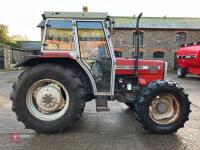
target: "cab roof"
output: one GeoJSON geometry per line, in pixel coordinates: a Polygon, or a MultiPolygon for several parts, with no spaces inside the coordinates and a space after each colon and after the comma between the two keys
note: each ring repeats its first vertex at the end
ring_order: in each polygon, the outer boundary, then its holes
{"type": "Polygon", "coordinates": [[[42,14],[44,21],[47,18],[66,18],[70,19],[74,18],[78,19],[76,18],[81,19],[104,19],[108,17],[108,13],[102,12],[101,13],[97,12],[44,12],[43,16],[42,14]]]}

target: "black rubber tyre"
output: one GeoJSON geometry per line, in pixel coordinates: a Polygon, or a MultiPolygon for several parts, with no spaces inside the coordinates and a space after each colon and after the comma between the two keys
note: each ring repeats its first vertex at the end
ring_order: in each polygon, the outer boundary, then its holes
{"type": "Polygon", "coordinates": [[[176,71],[178,77],[180,78],[184,78],[186,75],[186,69],[181,67],[178,67],[177,69],[177,73],[176,71]]]}
{"type": "Polygon", "coordinates": [[[163,81],[159,80],[149,84],[148,86],[143,88],[141,92],[139,100],[135,102],[135,107],[134,111],[136,119],[139,123],[144,129],[153,133],[165,134],[169,133],[173,133],[177,131],[180,128],[184,127],[184,123],[188,120],[189,120],[188,116],[191,111],[190,108],[190,104],[191,104],[188,99],[188,94],[185,94],[185,93],[182,87],[181,87],[176,83],[172,81],[163,81]],[[178,115],[178,117],[176,121],[170,124],[164,124],[166,125],[156,123],[149,115],[149,107],[153,99],[159,94],[165,94],[163,93],[168,93],[172,94],[176,98],[180,105],[180,115],[178,115]]]}
{"type": "Polygon", "coordinates": [[[49,134],[58,133],[64,132],[67,128],[71,127],[80,117],[83,112],[85,104],[85,91],[84,89],[81,81],[73,71],[64,67],[58,65],[52,64],[41,64],[29,69],[28,69],[20,75],[19,76],[18,80],[13,86],[13,91],[10,97],[13,103],[12,106],[12,110],[16,113],[17,119],[17,120],[22,122],[25,126],[28,129],[32,129],[39,133],[45,133],[49,134]],[[69,94],[69,105],[67,110],[64,115],[57,119],[52,121],[47,121],[41,120],[33,116],[29,111],[26,104],[26,95],[28,91],[28,89],[37,81],[42,79],[52,79],[57,81],[61,83],[67,90],[69,94]]]}
{"type": "Polygon", "coordinates": [[[130,103],[128,102],[126,103],[125,103],[128,107],[132,109],[133,107],[134,109],[135,104],[134,103],[130,103]]]}

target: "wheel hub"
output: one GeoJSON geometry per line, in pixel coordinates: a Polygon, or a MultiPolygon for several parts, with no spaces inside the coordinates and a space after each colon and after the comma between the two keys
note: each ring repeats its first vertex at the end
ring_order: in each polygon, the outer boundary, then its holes
{"type": "Polygon", "coordinates": [[[177,100],[173,95],[169,94],[164,94],[166,95],[161,95],[153,99],[150,106],[149,107],[149,116],[155,123],[162,124],[169,124],[174,122],[179,117],[180,113],[180,105],[177,100]]]}
{"type": "Polygon", "coordinates": [[[161,114],[165,113],[168,109],[168,105],[166,103],[160,102],[156,105],[156,108],[157,112],[161,114]]]}
{"type": "Polygon", "coordinates": [[[29,111],[33,116],[41,120],[46,121],[51,121],[55,120],[59,118],[65,114],[69,106],[69,94],[66,88],[59,82],[55,80],[51,79],[43,79],[35,82],[29,89],[26,96],[26,104],[29,111]]]}
{"type": "Polygon", "coordinates": [[[38,106],[41,111],[50,112],[52,112],[59,109],[62,105],[63,104],[63,100],[61,92],[59,88],[53,85],[48,85],[39,89],[35,96],[36,100],[36,102],[38,106]]]}

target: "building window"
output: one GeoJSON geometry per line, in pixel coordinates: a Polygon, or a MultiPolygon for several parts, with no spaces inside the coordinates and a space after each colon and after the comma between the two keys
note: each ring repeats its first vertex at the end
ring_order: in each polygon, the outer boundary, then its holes
{"type": "MultiPolygon", "coordinates": [[[[142,47],[143,45],[143,32],[139,32],[139,46],[142,47]]],[[[133,45],[136,45],[137,41],[137,33],[135,31],[133,34],[133,45]]]]}
{"type": "Polygon", "coordinates": [[[122,58],[122,52],[120,51],[115,51],[114,54],[115,52],[115,57],[118,58],[122,58]]]}
{"type": "Polygon", "coordinates": [[[158,59],[163,59],[165,57],[165,53],[161,51],[157,51],[153,52],[153,58],[158,59]]]}
{"type": "MultiPolygon", "coordinates": [[[[143,59],[143,52],[141,50],[139,53],[139,59],[143,59]]],[[[136,57],[134,56],[134,52],[132,52],[132,58],[136,57]]]]}
{"type": "Polygon", "coordinates": [[[186,42],[186,33],[184,32],[180,32],[176,33],[176,42],[186,42]]]}
{"type": "Polygon", "coordinates": [[[114,48],[114,53],[116,58],[122,58],[122,48],[114,48]]]}

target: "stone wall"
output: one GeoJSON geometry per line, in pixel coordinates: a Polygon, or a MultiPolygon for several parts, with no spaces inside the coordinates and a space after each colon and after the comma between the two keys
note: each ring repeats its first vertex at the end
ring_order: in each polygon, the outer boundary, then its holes
{"type": "Polygon", "coordinates": [[[4,68],[7,69],[11,69],[12,59],[12,51],[9,46],[5,46],[4,49],[4,68]]]}
{"type": "Polygon", "coordinates": [[[0,69],[4,69],[4,50],[1,46],[0,49],[0,69]]]}
{"type": "Polygon", "coordinates": [[[11,69],[12,59],[12,49],[11,51],[10,46],[8,46],[4,44],[2,45],[0,45],[0,69],[11,69]]]}
{"type": "MultiPolygon", "coordinates": [[[[140,47],[140,50],[144,51],[144,59],[153,59],[153,52],[156,51],[163,51],[165,54],[165,58],[163,59],[169,63],[169,68],[167,69],[172,70],[174,67],[174,61],[175,51],[179,48],[182,43],[176,42],[176,33],[180,31],[172,30],[143,30],[143,45],[144,46],[140,47]]],[[[115,48],[122,48],[123,51],[122,56],[125,58],[131,58],[132,56],[132,51],[134,50],[133,41],[133,32],[136,30],[115,30],[115,32],[112,36],[113,46],[115,48]]],[[[191,42],[200,41],[200,31],[181,31],[186,33],[186,42],[191,42]]]]}

